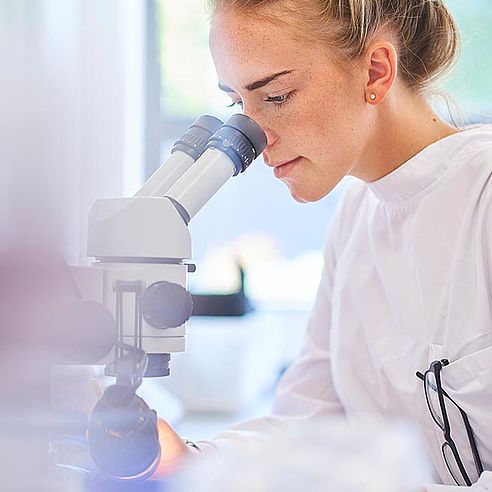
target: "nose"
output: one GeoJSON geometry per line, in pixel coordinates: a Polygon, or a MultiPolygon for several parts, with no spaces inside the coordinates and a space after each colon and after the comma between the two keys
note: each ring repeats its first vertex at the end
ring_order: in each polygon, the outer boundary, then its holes
{"type": "Polygon", "coordinates": [[[267,149],[273,145],[273,144],[279,140],[278,136],[274,130],[270,128],[266,128],[262,126],[263,129],[265,133],[267,140],[267,149]]]}
{"type": "Polygon", "coordinates": [[[263,155],[263,161],[268,165],[270,161],[270,159],[269,154],[275,144],[278,142],[279,138],[275,131],[269,128],[262,127],[265,133],[267,140],[267,145],[262,155],[263,155]]]}
{"type": "Polygon", "coordinates": [[[261,127],[265,133],[267,141],[267,145],[263,153],[263,159],[268,165],[269,159],[268,154],[271,149],[279,140],[279,136],[274,129],[270,126],[268,122],[257,113],[250,111],[244,106],[243,113],[254,120],[261,127]]]}

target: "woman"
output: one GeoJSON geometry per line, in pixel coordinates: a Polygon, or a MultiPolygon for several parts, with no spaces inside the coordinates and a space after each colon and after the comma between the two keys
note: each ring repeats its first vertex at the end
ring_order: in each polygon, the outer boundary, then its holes
{"type": "MultiPolygon", "coordinates": [[[[281,419],[363,413],[412,419],[422,428],[438,483],[449,484],[478,482],[492,487],[491,471],[492,467],[492,258],[492,212],[490,179],[492,168],[492,131],[485,127],[461,131],[437,117],[425,97],[432,81],[453,65],[459,44],[455,24],[442,0],[214,0],[212,6],[210,44],[220,86],[243,111],[261,125],[269,139],[263,158],[297,201],[310,202],[324,198],[345,175],[355,176],[339,206],[326,245],[324,270],[301,357],[284,375],[276,396],[272,417],[240,424],[207,443],[198,444],[203,451],[269,431],[281,419]],[[425,373],[433,362],[432,372],[426,374],[429,399],[435,413],[433,421],[426,402],[423,383],[415,372],[425,373]],[[469,439],[464,421],[455,404],[442,394],[441,387],[467,415],[473,432],[469,439]],[[443,446],[448,465],[441,454],[449,419],[454,439],[443,446]],[[439,415],[445,403],[449,418],[439,415]]],[[[163,467],[188,451],[181,439],[162,421],[163,467]]]]}

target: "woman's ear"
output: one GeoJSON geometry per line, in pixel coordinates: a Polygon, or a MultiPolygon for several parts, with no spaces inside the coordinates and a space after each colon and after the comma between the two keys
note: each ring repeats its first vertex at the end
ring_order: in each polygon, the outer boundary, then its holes
{"type": "Polygon", "coordinates": [[[391,88],[397,75],[398,65],[398,56],[393,44],[388,42],[376,42],[369,46],[366,56],[367,81],[365,89],[365,98],[368,103],[374,105],[378,104],[383,101],[391,88]]]}

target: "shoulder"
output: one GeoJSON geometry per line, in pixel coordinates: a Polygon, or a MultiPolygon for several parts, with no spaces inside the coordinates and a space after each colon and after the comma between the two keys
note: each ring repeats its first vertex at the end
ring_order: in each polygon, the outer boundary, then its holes
{"type": "Polygon", "coordinates": [[[489,202],[492,196],[492,125],[480,125],[482,126],[471,127],[460,134],[460,145],[455,148],[454,155],[456,174],[454,181],[458,187],[467,190],[468,199],[474,202],[489,202]]]}
{"type": "Polygon", "coordinates": [[[479,125],[466,128],[433,144],[426,149],[421,172],[425,172],[428,166],[432,171],[432,185],[428,186],[424,199],[420,201],[421,207],[435,206],[437,202],[458,204],[469,209],[476,208],[479,203],[484,203],[492,193],[491,183],[492,169],[492,125],[479,125]]]}
{"type": "Polygon", "coordinates": [[[488,167],[492,166],[492,124],[484,125],[468,127],[463,131],[456,135],[456,146],[452,147],[456,160],[479,167],[483,166],[488,167]]]}

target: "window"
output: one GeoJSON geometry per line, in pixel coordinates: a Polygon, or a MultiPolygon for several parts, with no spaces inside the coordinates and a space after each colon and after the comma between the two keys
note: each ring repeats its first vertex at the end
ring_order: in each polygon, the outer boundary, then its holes
{"type": "Polygon", "coordinates": [[[447,0],[446,3],[454,16],[458,25],[462,40],[462,47],[460,59],[449,76],[444,81],[444,88],[456,102],[458,106],[468,121],[491,121],[492,113],[492,94],[491,90],[492,70],[492,57],[490,53],[490,47],[492,43],[492,31],[490,27],[492,23],[492,3],[488,0],[447,0]]]}

